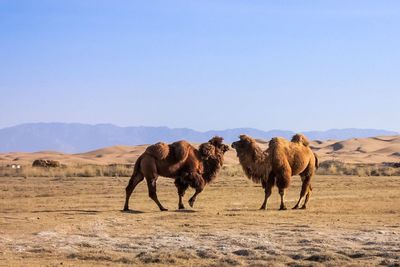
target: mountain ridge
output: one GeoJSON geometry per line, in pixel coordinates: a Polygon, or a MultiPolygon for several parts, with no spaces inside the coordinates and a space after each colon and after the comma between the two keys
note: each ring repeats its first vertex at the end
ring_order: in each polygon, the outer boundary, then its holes
{"type": "MultiPolygon", "coordinates": [[[[158,127],[154,126],[136,126],[122,127],[111,124],[102,124],[64,123],[57,122],[53,123],[28,123],[0,129],[0,152],[6,152],[17,151],[21,152],[52,151],[56,151],[68,153],[79,153],[94,150],[105,147],[120,145],[137,146],[135,145],[149,144],[161,141],[166,142],[171,142],[183,139],[196,143],[201,143],[216,135],[222,136],[228,144],[236,140],[240,134],[248,134],[255,138],[267,140],[273,137],[278,136],[289,138],[296,132],[285,130],[273,130],[265,131],[253,128],[238,128],[222,130],[197,131],[189,128],[171,128],[163,126],[158,127]]],[[[306,131],[302,132],[311,140],[343,140],[353,138],[360,138],[382,136],[398,135],[399,133],[392,131],[373,129],[365,129],[347,128],[345,129],[334,129],[323,131],[306,131]]]]}

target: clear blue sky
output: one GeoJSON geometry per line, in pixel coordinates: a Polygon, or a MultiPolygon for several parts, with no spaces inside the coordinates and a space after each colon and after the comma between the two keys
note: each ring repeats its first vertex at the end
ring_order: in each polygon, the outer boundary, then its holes
{"type": "Polygon", "coordinates": [[[58,122],[111,123],[122,126],[153,126],[187,127],[199,130],[251,127],[262,129],[315,130],[352,127],[361,128],[377,128],[400,131],[400,1],[337,1],[283,1],[189,0],[101,1],[97,0],[31,1],[0,0],[0,128],[27,122],[58,122]]]}

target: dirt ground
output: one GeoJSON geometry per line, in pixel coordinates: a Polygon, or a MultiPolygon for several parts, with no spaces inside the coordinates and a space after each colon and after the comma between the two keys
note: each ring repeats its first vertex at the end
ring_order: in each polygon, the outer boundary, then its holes
{"type": "MultiPolygon", "coordinates": [[[[172,179],[160,178],[158,184],[159,199],[170,211],[160,212],[153,201],[148,197],[146,183],[141,183],[132,195],[130,208],[136,211],[128,213],[121,212],[124,200],[124,189],[129,178],[12,178],[0,177],[0,266],[37,266],[118,265],[155,266],[163,265],[206,266],[229,266],[236,265],[259,266],[377,266],[400,266],[400,177],[376,177],[318,176],[314,178],[312,195],[308,210],[295,210],[279,211],[279,195],[275,187],[267,211],[258,211],[263,199],[263,189],[241,176],[229,177],[220,177],[199,196],[194,208],[177,212],[177,195],[172,179]]],[[[299,193],[299,177],[293,177],[292,184],[287,195],[287,206],[294,206],[299,193]]],[[[185,198],[186,203],[193,191],[189,191],[185,198]]]]}

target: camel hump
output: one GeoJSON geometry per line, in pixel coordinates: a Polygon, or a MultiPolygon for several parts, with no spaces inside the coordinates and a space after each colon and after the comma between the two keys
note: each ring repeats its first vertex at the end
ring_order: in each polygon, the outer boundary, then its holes
{"type": "Polygon", "coordinates": [[[269,142],[269,148],[275,148],[279,146],[281,144],[286,142],[288,142],[283,139],[284,138],[279,137],[276,137],[272,138],[269,142]]]}
{"type": "Polygon", "coordinates": [[[158,143],[151,145],[146,149],[145,153],[149,154],[154,157],[158,160],[161,160],[166,159],[169,154],[170,150],[169,145],[165,143],[161,142],[158,142],[158,143]]]}
{"type": "Polygon", "coordinates": [[[292,137],[291,142],[298,143],[300,143],[304,145],[305,146],[309,146],[309,142],[307,138],[302,134],[296,134],[292,137]]]}
{"type": "Polygon", "coordinates": [[[170,156],[177,161],[180,161],[186,158],[189,152],[189,150],[193,147],[186,141],[182,140],[182,141],[175,142],[169,145],[169,149],[171,154],[170,156]]]}

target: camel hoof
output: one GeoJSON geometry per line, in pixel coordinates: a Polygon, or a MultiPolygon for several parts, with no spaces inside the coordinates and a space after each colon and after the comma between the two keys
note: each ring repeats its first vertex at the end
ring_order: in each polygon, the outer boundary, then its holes
{"type": "Polygon", "coordinates": [[[181,210],[181,209],[185,209],[184,205],[179,205],[178,209],[181,210]]]}
{"type": "Polygon", "coordinates": [[[308,208],[305,206],[303,206],[299,209],[303,209],[304,210],[308,208]]]}
{"type": "Polygon", "coordinates": [[[169,210],[163,207],[162,208],[161,206],[160,211],[167,211],[169,210]]]}
{"type": "Polygon", "coordinates": [[[279,211],[280,210],[286,210],[288,209],[284,206],[285,207],[280,207],[279,211]]]}
{"type": "Polygon", "coordinates": [[[127,207],[124,207],[123,211],[129,211],[131,210],[127,207]]]}
{"type": "Polygon", "coordinates": [[[192,209],[194,205],[194,201],[189,201],[189,204],[192,209]]]}
{"type": "Polygon", "coordinates": [[[298,209],[299,208],[297,204],[296,206],[295,206],[291,209],[298,209]]]}
{"type": "Polygon", "coordinates": [[[259,210],[266,210],[266,206],[261,206],[259,210]]]}

